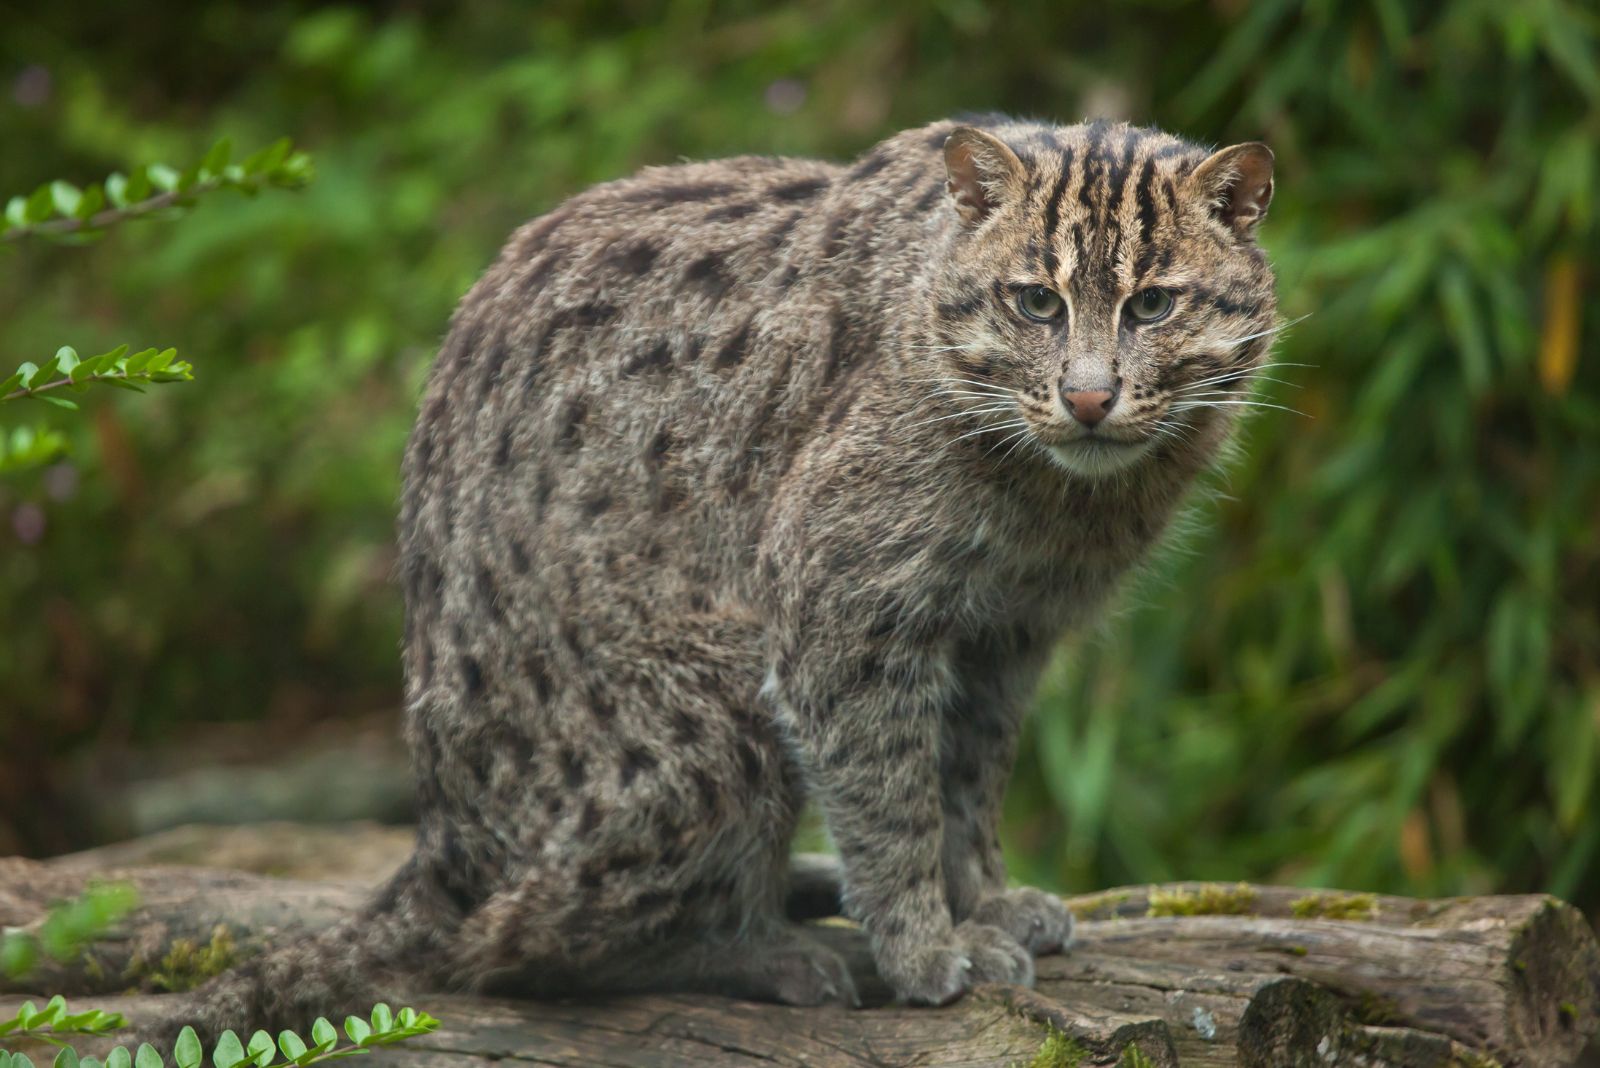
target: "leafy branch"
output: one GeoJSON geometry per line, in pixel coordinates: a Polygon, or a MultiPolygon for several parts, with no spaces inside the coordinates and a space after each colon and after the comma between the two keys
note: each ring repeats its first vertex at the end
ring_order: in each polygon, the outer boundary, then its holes
{"type": "MultiPolygon", "coordinates": [[[[90,885],[83,895],[54,906],[35,929],[0,929],[0,975],[16,978],[30,973],[41,954],[58,961],[66,961],[76,956],[85,944],[97,938],[113,924],[137,906],[138,896],[134,888],[126,883],[97,883],[90,885]]],[[[7,1025],[0,1022],[0,1037],[7,1033],[7,1025]]],[[[0,456],[0,470],[5,459],[0,456]]]]}
{"type": "Polygon", "coordinates": [[[92,240],[117,224],[140,217],[168,217],[194,204],[199,197],[224,188],[252,196],[264,188],[299,188],[311,180],[313,169],[309,155],[294,151],[289,139],[282,139],[237,163],[231,163],[231,142],[225,139],[216,143],[200,162],[181,172],[161,164],[141,166],[128,175],[114,173],[100,183],[81,188],[60,179],[40,186],[30,195],[12,197],[6,204],[0,240],[15,241],[34,236],[70,241],[92,240]]]}
{"type": "MultiPolygon", "coordinates": [[[[354,1016],[346,1017],[343,1029],[350,1042],[341,1046],[338,1032],[326,1018],[317,1018],[311,1029],[309,1042],[292,1030],[282,1031],[275,1041],[266,1031],[257,1030],[246,1045],[233,1030],[224,1031],[215,1044],[210,1057],[212,1068],[267,1068],[275,1064],[299,1068],[339,1058],[359,1055],[437,1030],[440,1022],[429,1014],[407,1007],[395,1012],[381,1002],[372,1009],[369,1020],[354,1016]]],[[[167,1068],[168,1062],[148,1043],[141,1044],[135,1052],[118,1045],[103,1059],[79,1056],[73,1048],[59,1041],[59,1036],[69,1034],[100,1036],[127,1025],[123,1015],[95,1010],[71,1014],[63,997],[56,996],[41,1010],[29,1001],[9,1020],[0,1021],[0,1039],[35,1038],[61,1046],[52,1068],[167,1068]]],[[[184,1027],[174,1045],[171,1063],[178,1068],[202,1068],[206,1053],[193,1027],[184,1027]]],[[[0,1068],[35,1068],[32,1061],[25,1053],[0,1051],[0,1068]]]]}
{"type": "Polygon", "coordinates": [[[25,362],[14,374],[0,382],[0,402],[36,398],[62,407],[75,409],[77,404],[63,397],[43,395],[51,391],[65,389],[80,393],[97,383],[143,393],[143,384],[192,381],[192,365],[176,358],[176,349],[157,350],[151,347],[129,356],[129,346],[124,344],[108,352],[90,358],[80,358],[73,348],[64,345],[43,367],[25,362]]]}

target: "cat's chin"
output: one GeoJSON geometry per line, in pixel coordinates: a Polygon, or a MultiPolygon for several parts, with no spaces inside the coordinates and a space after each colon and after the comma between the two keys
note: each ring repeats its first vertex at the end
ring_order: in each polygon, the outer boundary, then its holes
{"type": "Polygon", "coordinates": [[[1094,479],[1107,477],[1127,469],[1149,454],[1152,444],[1151,438],[1135,442],[1122,442],[1097,437],[1046,446],[1046,451],[1056,465],[1079,477],[1094,479]]]}

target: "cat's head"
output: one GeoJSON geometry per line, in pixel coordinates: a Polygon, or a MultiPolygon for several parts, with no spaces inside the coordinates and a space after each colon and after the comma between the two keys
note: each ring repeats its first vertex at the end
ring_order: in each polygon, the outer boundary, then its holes
{"type": "Polygon", "coordinates": [[[941,399],[983,422],[978,440],[1030,445],[1073,474],[1092,478],[1122,470],[1151,454],[1162,441],[1181,442],[1239,410],[1268,348],[1276,314],[1272,273],[1253,235],[1271,200],[1273,155],[1263,143],[1244,143],[1212,152],[1161,132],[1118,124],[1097,123],[1062,128],[1028,125],[956,128],[943,143],[949,195],[961,228],[933,286],[932,335],[941,399]]]}

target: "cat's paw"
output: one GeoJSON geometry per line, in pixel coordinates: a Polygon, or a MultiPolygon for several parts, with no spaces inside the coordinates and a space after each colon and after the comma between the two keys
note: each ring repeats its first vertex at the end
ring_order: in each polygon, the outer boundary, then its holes
{"type": "Polygon", "coordinates": [[[771,951],[762,963],[765,981],[770,984],[770,998],[780,1003],[802,1006],[833,1004],[854,1007],[861,1003],[849,967],[839,953],[821,944],[805,938],[771,951]]]}
{"type": "Polygon", "coordinates": [[[1061,900],[1054,895],[1032,888],[1019,888],[1002,892],[979,902],[970,915],[970,921],[1000,928],[1035,955],[1060,952],[1072,943],[1074,928],[1074,916],[1061,900]]]}
{"type": "Polygon", "coordinates": [[[1031,955],[1015,938],[1000,928],[968,920],[955,927],[948,943],[929,946],[894,945],[880,948],[877,961],[880,972],[901,999],[914,1004],[943,1005],[952,1001],[979,983],[1004,983],[1031,986],[1034,980],[1034,969],[1031,955]]]}

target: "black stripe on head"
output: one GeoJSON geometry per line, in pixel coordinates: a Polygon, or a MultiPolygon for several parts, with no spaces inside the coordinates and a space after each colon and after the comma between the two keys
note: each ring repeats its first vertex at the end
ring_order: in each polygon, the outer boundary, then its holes
{"type": "Polygon", "coordinates": [[[1139,224],[1138,240],[1140,249],[1135,267],[1135,280],[1142,279],[1148,272],[1154,260],[1155,252],[1152,237],[1156,216],[1156,208],[1152,186],[1155,165],[1153,157],[1145,160],[1135,194],[1139,224]]]}
{"type": "Polygon", "coordinates": [[[1061,202],[1072,175],[1074,156],[1071,146],[1064,150],[1061,160],[1061,172],[1046,206],[1044,218],[1044,259],[1046,275],[1054,282],[1060,267],[1059,258],[1056,251],[1061,202]]]}

